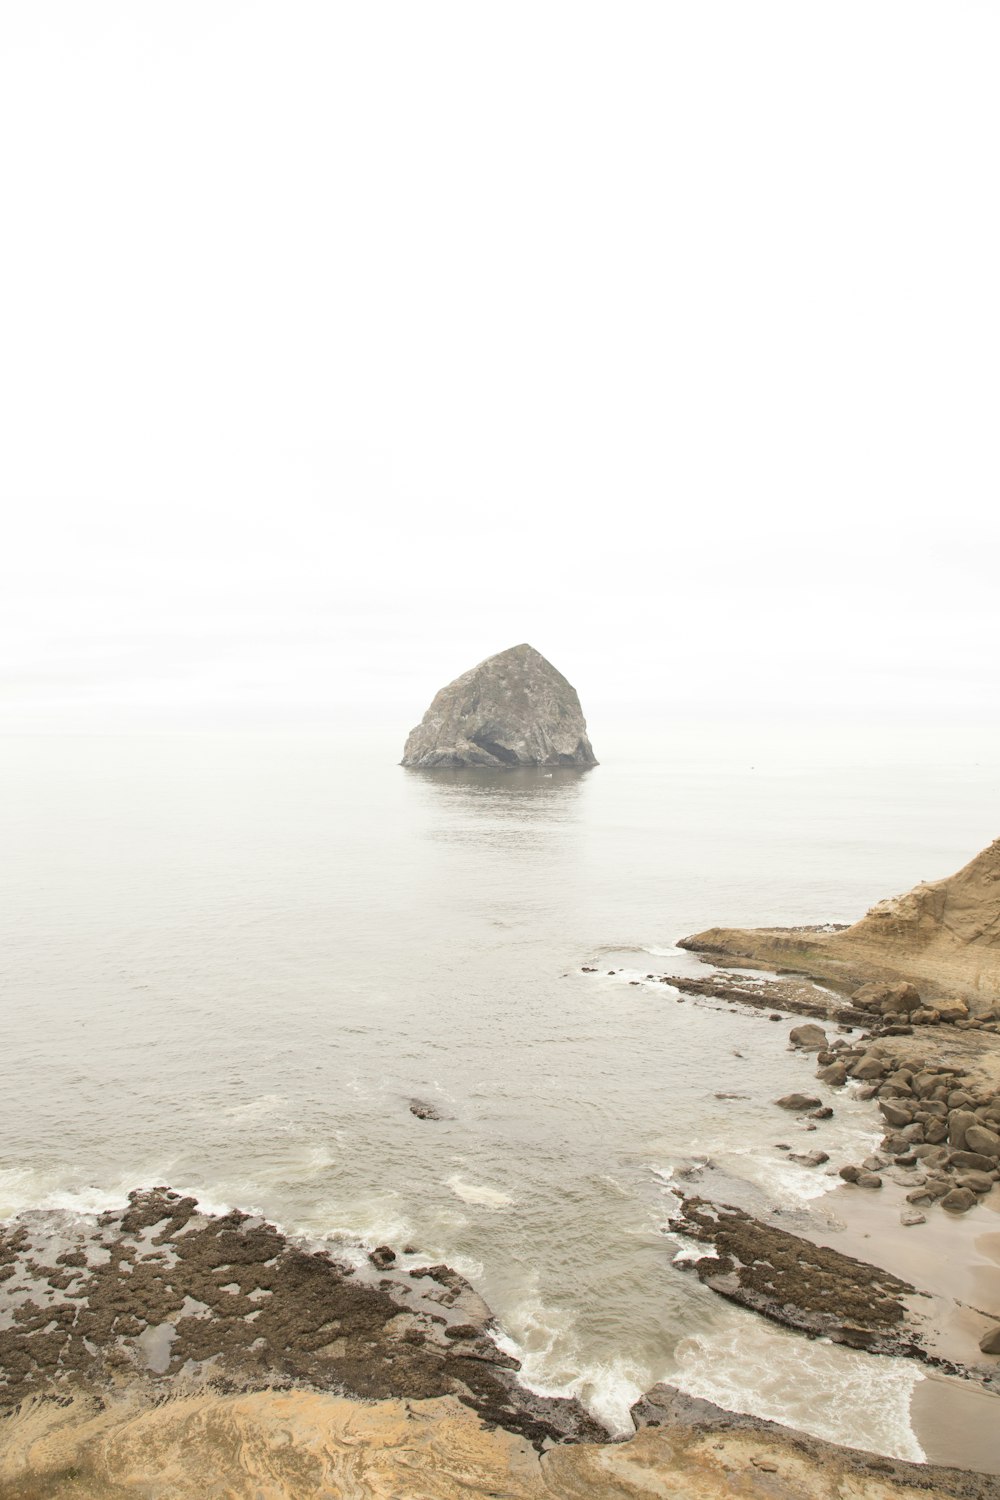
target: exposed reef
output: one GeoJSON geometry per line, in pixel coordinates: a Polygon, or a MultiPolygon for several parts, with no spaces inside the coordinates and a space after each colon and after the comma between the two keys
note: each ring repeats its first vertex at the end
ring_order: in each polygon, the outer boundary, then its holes
{"type": "Polygon", "coordinates": [[[906,1299],[916,1297],[916,1288],[886,1271],[762,1221],[736,1207],[695,1196],[679,1195],[679,1206],[668,1222],[674,1231],[713,1247],[713,1253],[692,1262],[699,1279],[720,1295],[799,1332],[877,1353],[928,1358],[921,1329],[906,1299]]]}
{"type": "Polygon", "coordinates": [[[430,769],[477,767],[503,770],[520,767],[583,768],[597,765],[576,689],[531,645],[522,644],[490,657],[438,691],[420,724],[412,730],[406,742],[401,764],[411,768],[430,769]]]}
{"type": "Polygon", "coordinates": [[[390,1247],[380,1247],[360,1267],[291,1242],[273,1224],[237,1211],[221,1216],[200,1212],[195,1199],[160,1188],[131,1193],[125,1210],[79,1219],[55,1210],[27,1213],[0,1229],[0,1409],[40,1392],[109,1389],[139,1383],[165,1395],[178,1383],[204,1378],[240,1389],[294,1382],[366,1399],[456,1396],[484,1418],[535,1442],[607,1436],[577,1402],[533,1396],[516,1381],[517,1363],[490,1339],[491,1311],[470,1285],[446,1265],[403,1264],[390,1247]]]}

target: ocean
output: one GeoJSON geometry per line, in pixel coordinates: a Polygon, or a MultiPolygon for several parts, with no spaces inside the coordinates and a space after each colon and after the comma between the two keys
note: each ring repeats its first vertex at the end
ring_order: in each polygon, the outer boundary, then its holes
{"type": "Polygon", "coordinates": [[[776,1143],[800,1140],[840,1161],[862,1157],[881,1135],[873,1107],[830,1093],[836,1115],[807,1137],[772,1102],[780,1093],[817,1086],[808,1061],[787,1047],[788,1027],[715,1001],[691,1002],[645,975],[700,970],[676,939],[706,926],[852,921],[877,899],[953,872],[1000,832],[997,737],[743,725],[607,737],[591,726],[601,766],[589,772],[409,772],[397,766],[404,730],[8,736],[2,764],[4,1108],[0,1117],[0,1215],[45,1205],[83,1214],[121,1203],[131,1187],[163,1183],[195,1194],[204,1205],[259,1210],[292,1234],[369,1246],[385,1242],[458,1267],[485,1296],[535,1390],[576,1395],[619,1431],[628,1430],[628,1405],[657,1380],[836,1440],[912,1459],[924,1456],[910,1413],[919,1367],[797,1337],[717,1298],[682,1267],[686,1247],[664,1230],[675,1181],[729,1185],[766,1211],[834,1212],[834,1176],[789,1162],[776,1143]],[[440,1119],[418,1119],[411,1102],[431,1104],[440,1119]]]}

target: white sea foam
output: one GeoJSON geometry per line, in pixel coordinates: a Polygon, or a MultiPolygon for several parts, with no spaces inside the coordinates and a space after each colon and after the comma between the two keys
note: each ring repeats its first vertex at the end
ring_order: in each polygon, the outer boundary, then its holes
{"type": "Polygon", "coordinates": [[[830,1441],[918,1462],[926,1458],[910,1424],[910,1402],[915,1385],[925,1377],[909,1360],[868,1355],[820,1340],[807,1341],[754,1320],[752,1339],[742,1318],[735,1316],[726,1329],[690,1335],[676,1349],[677,1365],[670,1378],[688,1394],[712,1401],[725,1408],[772,1420],[830,1441]]]}
{"type": "Polygon", "coordinates": [[[487,1185],[467,1183],[458,1174],[454,1174],[445,1180],[445,1183],[453,1193],[463,1201],[467,1203],[492,1209],[499,1209],[512,1206],[515,1201],[513,1197],[487,1185]]]}
{"type": "MultiPolygon", "coordinates": [[[[11,1218],[21,1213],[38,1210],[57,1210],[75,1215],[86,1216],[122,1209],[127,1204],[128,1194],[138,1185],[134,1174],[123,1175],[106,1184],[67,1184],[64,1171],[26,1168],[0,1168],[0,1219],[11,1218]]],[[[139,1178],[150,1183],[169,1181],[170,1165],[161,1164],[158,1169],[139,1178]]]]}
{"type": "Polygon", "coordinates": [[[577,1399],[614,1434],[623,1435],[633,1432],[630,1408],[650,1384],[650,1371],[640,1363],[620,1355],[607,1360],[582,1360],[574,1332],[575,1316],[570,1310],[545,1306],[535,1293],[525,1298],[506,1318],[507,1331],[494,1336],[498,1347],[520,1361],[519,1379],[529,1389],[540,1396],[577,1399]]]}

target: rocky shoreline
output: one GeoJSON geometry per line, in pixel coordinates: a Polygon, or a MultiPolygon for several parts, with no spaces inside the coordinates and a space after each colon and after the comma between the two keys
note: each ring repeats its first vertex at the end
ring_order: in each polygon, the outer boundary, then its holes
{"type": "MultiPolygon", "coordinates": [[[[997,1474],[896,1461],[843,1448],[655,1386],[631,1409],[635,1435],[614,1438],[575,1400],[535,1395],[520,1382],[518,1361],[499,1349],[492,1312],[471,1285],[446,1264],[426,1264],[413,1247],[380,1245],[366,1254],[296,1242],[258,1215],[203,1212],[194,1198],[161,1187],[135,1190],[121,1209],[90,1217],[39,1209],[0,1228],[0,1500],[113,1500],[130,1495],[177,1500],[212,1492],[239,1500],[416,1495],[432,1500],[486,1493],[517,1500],[605,1495],[616,1500],[720,1500],[731,1493],[768,1500],[914,1500],[923,1495],[996,1500],[997,1474]]],[[[957,876],[878,909],[853,928],[714,930],[681,942],[706,960],[705,974],[646,974],[683,998],[710,998],[799,1022],[788,1038],[825,1087],[871,1101],[885,1123],[880,1147],[861,1162],[831,1162],[827,1151],[774,1146],[804,1167],[836,1174],[843,1202],[906,1196],[896,1227],[960,1220],[996,1194],[1000,1176],[1000,1021],[986,959],[994,928],[962,913],[977,992],[967,999],[943,988],[951,960],[933,931],[926,989],[905,973],[901,944],[954,890],[974,892],[1000,878],[999,843],[957,876]],[[897,943],[892,965],[864,961],[871,929],[897,943]]],[[[963,1351],[973,1329],[980,1357],[957,1356],[941,1329],[946,1299],[911,1276],[773,1223],[735,1204],[680,1190],[666,1229],[706,1252],[678,1257],[714,1293],[793,1331],[878,1355],[916,1359],[989,1406],[1000,1391],[1000,1306],[961,1305],[963,1351]]],[[[835,1111],[814,1094],[801,1091],[773,1101],[810,1131],[835,1111]]],[[[414,1098],[409,1108],[418,1119],[437,1119],[435,1106],[414,1098]]]]}
{"type": "MultiPolygon", "coordinates": [[[[479,1492],[520,1500],[605,1496],[619,1500],[740,1495],[768,1500],[830,1500],[861,1491],[872,1500],[912,1500],[929,1495],[986,1500],[997,1492],[991,1476],[932,1465],[914,1465],[846,1449],[690,1398],[670,1386],[656,1386],[633,1407],[634,1437],[614,1440],[574,1401],[536,1396],[519,1383],[517,1362],[496,1348],[490,1310],[466,1280],[445,1265],[422,1266],[414,1252],[381,1246],[357,1263],[291,1241],[272,1224],[244,1213],[204,1214],[193,1198],[158,1188],[133,1192],[125,1209],[87,1218],[49,1210],[23,1214],[0,1233],[0,1495],[5,1500],[109,1500],[141,1493],[148,1500],[219,1495],[291,1500],[318,1493],[374,1499],[407,1493],[443,1500],[479,1492]]],[[[882,1275],[862,1292],[885,1304],[886,1326],[895,1325],[896,1287],[882,1275]]],[[[686,1233],[710,1216],[700,1199],[685,1203],[686,1233]]]]}
{"type": "MultiPolygon", "coordinates": [[[[913,985],[865,983],[845,1003],[843,998],[801,976],[793,980],[716,970],[696,979],[682,975],[647,976],[689,995],[699,995],[767,1010],[779,1005],[787,1014],[812,1017],[813,1023],[790,1028],[790,1046],[815,1059],[817,1079],[834,1090],[851,1086],[854,1098],[872,1100],[881,1114],[885,1133],[876,1152],[859,1162],[834,1162],[822,1151],[789,1153],[792,1160],[836,1173],[844,1184],[861,1192],[881,1189],[887,1179],[905,1190],[900,1222],[909,1227],[920,1225],[935,1204],[949,1216],[962,1216],[996,1193],[1000,1179],[1000,1040],[991,1026],[972,1020],[961,1000],[925,1007],[913,985]],[[841,1035],[829,1036],[819,1020],[836,1023],[841,1035]]],[[[799,1331],[838,1338],[837,1333],[813,1325],[807,1282],[793,1292],[795,1278],[784,1284],[780,1300],[760,1295],[746,1266],[735,1279],[719,1274],[718,1263],[697,1264],[700,1277],[715,1290],[799,1331]]],[[[1000,1392],[1000,1317],[984,1317],[978,1339],[980,1352],[989,1357],[982,1369],[929,1353],[917,1327],[902,1339],[887,1339],[875,1323],[856,1346],[919,1358],[971,1377],[1000,1392]]],[[[818,1096],[802,1091],[773,1102],[806,1122],[831,1114],[818,1096]]],[[[714,1241],[708,1226],[682,1197],[682,1204],[670,1226],[694,1239],[714,1241]]],[[[730,1215],[740,1215],[745,1235],[756,1221],[730,1205],[714,1204],[731,1231],[730,1215]]],[[[757,1222],[761,1240],[780,1232],[757,1222]]]]}
{"type": "Polygon", "coordinates": [[[533,1443],[605,1438],[604,1429],[575,1401],[533,1396],[516,1381],[517,1361],[502,1352],[490,1336],[493,1314],[471,1286],[453,1270],[378,1246],[360,1267],[291,1241],[272,1224],[239,1211],[216,1215],[200,1212],[196,1200],[162,1187],[132,1192],[125,1210],[79,1219],[57,1211],[28,1212],[0,1230],[0,1410],[40,1393],[144,1387],[153,1396],[202,1380],[241,1390],[301,1384],[361,1399],[458,1397],[483,1420],[519,1434],[533,1443]]]}

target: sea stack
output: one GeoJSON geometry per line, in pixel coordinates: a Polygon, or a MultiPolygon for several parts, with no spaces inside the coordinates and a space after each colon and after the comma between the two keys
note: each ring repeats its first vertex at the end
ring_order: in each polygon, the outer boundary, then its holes
{"type": "Polygon", "coordinates": [[[427,769],[475,767],[495,769],[575,767],[589,767],[597,764],[576,690],[558,670],[530,645],[521,644],[488,658],[438,691],[420,724],[410,732],[404,750],[402,766],[427,769]]]}

